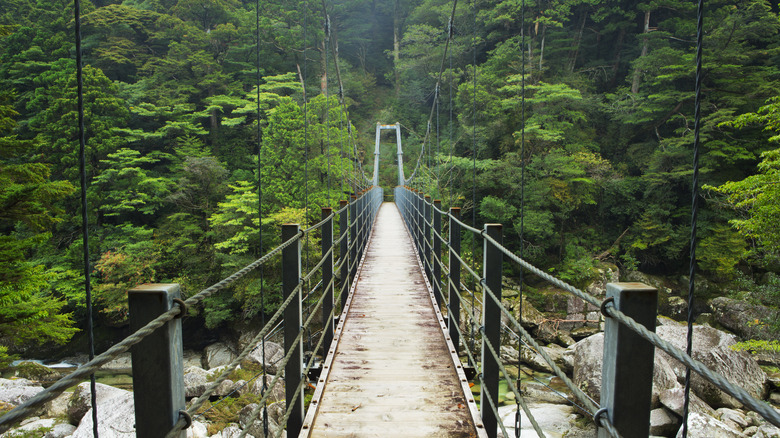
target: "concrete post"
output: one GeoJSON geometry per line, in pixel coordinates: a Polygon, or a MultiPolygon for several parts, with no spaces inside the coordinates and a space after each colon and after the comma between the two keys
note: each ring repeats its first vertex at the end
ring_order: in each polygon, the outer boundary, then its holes
{"type": "MultiPolygon", "coordinates": [[[[626,326],[611,318],[606,318],[604,341],[601,398],[600,408],[607,408],[605,414],[624,438],[648,437],[649,431],[654,361],[654,346],[626,326]]],[[[650,330],[654,332],[657,312],[657,289],[640,283],[608,283],[607,288],[607,299],[614,298],[614,307],[650,330]]],[[[609,437],[605,429],[599,428],[599,438],[609,437]]]]}
{"type": "Polygon", "coordinates": [[[423,236],[422,240],[423,246],[423,257],[425,273],[430,283],[433,283],[432,270],[431,271],[432,263],[431,226],[431,213],[432,207],[430,195],[425,195],[423,202],[423,236]]]}
{"type": "MultiPolygon", "coordinates": [[[[322,313],[324,337],[323,342],[323,357],[325,357],[330,348],[333,338],[334,328],[333,319],[330,315],[334,307],[334,291],[335,281],[332,285],[333,275],[333,241],[333,218],[329,218],[322,226],[321,247],[322,256],[325,260],[322,267],[322,276],[323,292],[325,296],[322,303],[322,313]]],[[[321,218],[324,220],[332,214],[332,208],[322,208],[321,218]]]]}
{"type": "Polygon", "coordinates": [[[357,206],[357,197],[353,195],[351,198],[349,209],[350,223],[350,240],[349,244],[350,246],[349,253],[350,255],[348,264],[350,265],[349,273],[350,285],[353,284],[356,274],[357,266],[357,262],[355,262],[358,256],[358,244],[357,240],[358,236],[358,228],[357,215],[358,211],[357,206]]]}
{"type": "Polygon", "coordinates": [[[449,269],[450,281],[448,283],[449,310],[448,308],[448,328],[451,339],[458,355],[460,354],[460,336],[458,329],[460,322],[460,302],[461,298],[460,293],[461,269],[460,262],[456,256],[460,256],[461,248],[461,232],[460,225],[453,218],[458,219],[460,216],[460,208],[455,207],[450,208],[449,233],[450,252],[449,259],[449,269]]]}
{"type": "MultiPolygon", "coordinates": [[[[185,409],[185,397],[183,377],[183,356],[181,319],[174,319],[156,330],[150,335],[131,348],[136,427],[136,435],[153,438],[162,438],[171,430],[179,418],[179,411],[185,409]]],[[[173,300],[181,297],[179,284],[145,284],[128,291],[128,300],[131,332],[135,332],[176,305],[173,300]]],[[[186,431],[181,431],[179,437],[186,437],[186,431]]]]}
{"type": "Polygon", "coordinates": [[[433,201],[433,227],[434,233],[432,234],[433,244],[433,251],[434,257],[432,257],[433,267],[433,289],[436,302],[439,308],[442,304],[441,276],[442,270],[442,242],[440,237],[442,232],[441,201],[437,199],[433,201]]]}
{"type": "MultiPolygon", "coordinates": [[[[297,436],[301,429],[304,416],[304,397],[303,388],[301,388],[296,401],[292,402],[302,378],[303,344],[301,338],[296,342],[302,323],[301,294],[300,289],[296,289],[301,280],[301,244],[300,239],[282,251],[282,291],[283,299],[287,299],[294,292],[297,296],[284,311],[284,351],[294,351],[289,361],[285,367],[285,378],[286,406],[291,407],[291,413],[286,426],[287,433],[291,436],[297,436]]],[[[299,224],[283,224],[282,229],[282,242],[287,241],[299,233],[300,229],[299,224]]]]}
{"type": "Polygon", "coordinates": [[[348,200],[340,200],[339,204],[340,210],[343,210],[339,217],[339,225],[340,239],[339,256],[342,262],[340,269],[341,287],[341,311],[345,308],[346,301],[348,296],[350,282],[349,275],[348,239],[344,237],[348,232],[348,214],[349,208],[345,209],[343,208],[348,206],[348,200]]]}
{"type": "MultiPolygon", "coordinates": [[[[483,421],[488,437],[496,438],[499,418],[495,415],[488,401],[488,396],[485,390],[489,392],[495,406],[498,407],[498,385],[500,377],[500,370],[496,359],[485,344],[489,342],[496,352],[500,352],[501,318],[501,311],[499,305],[485,293],[483,297],[483,324],[484,330],[482,338],[482,369],[483,379],[480,408],[483,421]]],[[[500,302],[502,295],[501,289],[503,253],[485,238],[483,253],[483,274],[486,286],[492,291],[500,302]]],[[[502,224],[484,224],[484,232],[499,243],[502,243],[502,224]]]]}

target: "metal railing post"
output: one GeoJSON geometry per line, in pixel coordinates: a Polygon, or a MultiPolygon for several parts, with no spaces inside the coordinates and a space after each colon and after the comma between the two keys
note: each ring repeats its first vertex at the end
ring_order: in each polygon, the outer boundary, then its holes
{"type": "MultiPolygon", "coordinates": [[[[483,383],[482,381],[480,404],[482,419],[489,438],[496,438],[499,419],[492,409],[488,399],[486,389],[495,405],[498,408],[498,387],[500,376],[500,372],[497,360],[485,344],[489,342],[496,352],[500,352],[501,321],[502,317],[500,306],[485,293],[483,299],[483,308],[482,365],[483,383]]],[[[498,248],[486,239],[484,239],[483,262],[483,274],[485,284],[494,294],[500,303],[502,296],[501,290],[503,254],[498,248]]],[[[502,243],[502,224],[484,224],[484,233],[499,243],[502,243]]]]}
{"type": "Polygon", "coordinates": [[[340,238],[339,251],[341,263],[340,271],[341,285],[341,305],[340,310],[343,310],[345,307],[349,289],[350,282],[348,268],[349,270],[348,239],[345,237],[348,232],[348,208],[346,209],[348,202],[347,200],[340,200],[339,204],[340,210],[343,210],[339,217],[339,228],[340,238]]]}
{"type": "Polygon", "coordinates": [[[349,272],[350,286],[353,284],[357,269],[357,263],[358,249],[359,244],[357,240],[358,233],[357,226],[357,197],[352,194],[349,208],[350,224],[350,241],[349,243],[350,247],[349,252],[350,256],[348,262],[350,266],[349,272]]]}
{"type": "Polygon", "coordinates": [[[334,325],[333,319],[330,315],[334,307],[334,290],[335,282],[333,282],[333,253],[335,249],[333,243],[333,217],[329,218],[333,212],[332,208],[327,207],[322,209],[321,216],[323,220],[330,218],[323,224],[322,229],[321,242],[322,256],[325,260],[322,267],[322,276],[323,292],[325,296],[322,303],[322,313],[324,337],[323,342],[323,358],[330,349],[330,346],[333,339],[334,325]]]}
{"type": "MultiPolygon", "coordinates": [[[[131,348],[136,428],[136,435],[153,438],[164,437],[173,427],[179,418],[179,411],[185,409],[185,394],[183,378],[183,355],[181,319],[173,319],[131,348]]],[[[134,288],[128,291],[130,329],[133,333],[176,305],[173,300],[181,298],[180,288],[178,284],[146,284],[134,288]]],[[[178,436],[185,437],[187,431],[181,431],[178,436]]]]}
{"type": "MultiPolygon", "coordinates": [[[[298,389],[302,378],[303,343],[301,338],[296,342],[301,326],[302,316],[301,293],[299,286],[301,279],[301,244],[300,240],[282,250],[282,291],[283,299],[287,299],[293,292],[297,295],[297,299],[293,299],[284,312],[284,345],[285,351],[293,350],[291,357],[285,368],[285,381],[286,405],[291,412],[286,425],[287,433],[291,436],[297,436],[301,430],[304,414],[304,395],[303,388],[298,389]],[[295,395],[299,391],[297,399],[294,403],[291,402],[295,395]]],[[[282,229],[282,243],[294,237],[300,232],[299,224],[283,224],[282,229]]]]}
{"type": "MultiPolygon", "coordinates": [[[[654,361],[654,346],[625,325],[611,318],[606,318],[604,340],[601,396],[600,408],[606,409],[605,415],[624,438],[647,437],[649,432],[654,361]]],[[[614,299],[614,307],[651,331],[655,331],[657,308],[657,289],[640,283],[608,283],[607,288],[607,299],[614,299]]],[[[604,428],[599,428],[599,438],[609,436],[604,428]]]]}
{"type": "Polygon", "coordinates": [[[434,232],[432,236],[433,242],[433,251],[434,257],[432,257],[433,271],[433,289],[436,302],[438,306],[442,306],[441,276],[442,270],[442,241],[440,237],[442,232],[441,200],[433,200],[433,228],[434,232]]]}
{"type": "Polygon", "coordinates": [[[431,226],[431,213],[432,207],[430,195],[425,195],[423,201],[423,236],[422,241],[424,254],[423,254],[425,273],[430,283],[432,284],[433,280],[431,268],[432,264],[431,226]]]}
{"type": "Polygon", "coordinates": [[[422,260],[421,237],[422,207],[421,205],[422,201],[422,197],[419,192],[415,191],[414,204],[414,226],[415,244],[417,252],[422,260]]]}
{"type": "Polygon", "coordinates": [[[360,191],[358,194],[356,201],[356,225],[357,233],[356,231],[357,245],[356,266],[359,264],[362,257],[364,240],[363,242],[363,231],[364,227],[363,225],[364,215],[363,206],[364,192],[360,191]]]}
{"type": "Polygon", "coordinates": [[[460,302],[461,298],[460,293],[461,269],[460,262],[456,255],[460,257],[461,247],[461,231],[460,226],[454,219],[460,218],[460,208],[454,207],[449,210],[450,215],[449,226],[449,244],[450,248],[449,265],[448,300],[449,304],[448,315],[448,326],[450,337],[458,355],[460,354],[460,335],[458,329],[460,322],[460,302]]]}

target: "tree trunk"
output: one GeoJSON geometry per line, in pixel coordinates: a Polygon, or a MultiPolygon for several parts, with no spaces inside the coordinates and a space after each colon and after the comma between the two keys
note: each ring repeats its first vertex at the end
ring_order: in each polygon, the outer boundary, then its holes
{"type": "Polygon", "coordinates": [[[321,93],[326,96],[328,95],[327,86],[328,88],[328,72],[327,51],[328,49],[326,41],[328,40],[326,36],[321,42],[320,48],[321,56],[320,58],[321,62],[321,69],[322,73],[320,83],[321,81],[321,93]]]}
{"type": "Polygon", "coordinates": [[[542,71],[543,65],[544,48],[545,42],[546,26],[545,24],[542,28],[542,32],[541,36],[540,47],[539,69],[540,73],[542,71]]]}
{"type": "Polygon", "coordinates": [[[576,65],[576,61],[579,54],[579,50],[588,14],[586,10],[582,16],[582,18],[578,32],[575,36],[571,52],[570,53],[569,65],[568,68],[570,72],[573,72],[576,65]]]}
{"type": "MultiPolygon", "coordinates": [[[[643,45],[642,50],[640,55],[640,59],[647,55],[649,40],[647,35],[649,31],[650,11],[649,10],[645,12],[644,29],[643,45]]],[[[638,93],[641,80],[641,69],[637,66],[635,68],[632,83],[631,91],[634,95],[638,93]]]]}
{"type": "Polygon", "coordinates": [[[612,67],[613,72],[609,87],[611,89],[615,87],[619,66],[621,59],[622,46],[625,36],[626,30],[625,32],[625,27],[621,28],[616,41],[615,47],[613,69],[612,67]]]}
{"type": "Polygon", "coordinates": [[[393,45],[393,58],[394,64],[393,64],[395,87],[395,93],[397,99],[400,95],[400,71],[399,67],[400,57],[400,13],[399,0],[396,0],[394,4],[393,45]]]}

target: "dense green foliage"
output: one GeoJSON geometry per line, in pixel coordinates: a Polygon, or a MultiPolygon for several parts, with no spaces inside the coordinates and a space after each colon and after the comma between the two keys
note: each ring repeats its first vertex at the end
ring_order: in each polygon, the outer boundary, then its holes
{"type": "MultiPolygon", "coordinates": [[[[313,223],[323,208],[354,192],[355,161],[371,154],[374,124],[401,122],[410,136],[404,138],[406,175],[413,170],[433,100],[432,92],[442,59],[451,3],[443,0],[326,1],[332,32],[327,40],[321,2],[262,0],[257,24],[255,3],[235,0],[95,0],[84,4],[85,95],[89,208],[95,300],[103,324],[124,324],[126,316],[125,290],[142,282],[180,282],[188,295],[220,279],[258,256],[279,241],[279,224],[290,221],[313,223]],[[335,65],[339,65],[349,119],[338,100],[335,65]],[[263,218],[258,216],[258,185],[263,186],[263,218]],[[338,46],[338,60],[327,46],[338,46]]],[[[585,283],[598,259],[626,267],[677,276],[687,264],[692,164],[695,4],[670,0],[526,0],[525,23],[519,0],[479,0],[458,5],[435,124],[415,185],[449,203],[475,210],[478,220],[506,223],[505,242],[516,250],[523,244],[530,260],[576,284],[585,283]],[[525,165],[525,197],[521,198],[521,171],[525,165]]],[[[0,114],[0,257],[0,350],[33,341],[65,341],[83,319],[78,181],[75,67],[71,3],[59,0],[3,0],[0,15],[0,114]]],[[[777,3],[763,0],[707,1],[702,117],[702,181],[708,187],[700,216],[699,263],[704,273],[725,283],[748,275],[759,287],[764,273],[780,271],[778,226],[778,99],[780,84],[780,22],[777,3]]],[[[265,309],[259,307],[260,276],[251,276],[204,302],[204,323],[210,328],[272,310],[278,302],[278,273],[270,268],[262,280],[270,296],[265,309]]],[[[382,153],[382,184],[389,188],[396,182],[393,150],[382,153]]]]}

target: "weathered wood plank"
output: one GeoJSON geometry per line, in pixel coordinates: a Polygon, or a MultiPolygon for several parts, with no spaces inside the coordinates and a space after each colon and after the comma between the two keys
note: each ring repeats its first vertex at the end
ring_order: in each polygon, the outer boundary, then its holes
{"type": "Polygon", "coordinates": [[[485,437],[480,420],[474,421],[477,410],[453,347],[443,329],[443,317],[433,306],[431,292],[422,274],[410,240],[395,205],[386,203],[381,207],[366,256],[358,274],[358,280],[336,332],[335,344],[324,365],[323,372],[300,437],[485,437]]]}

